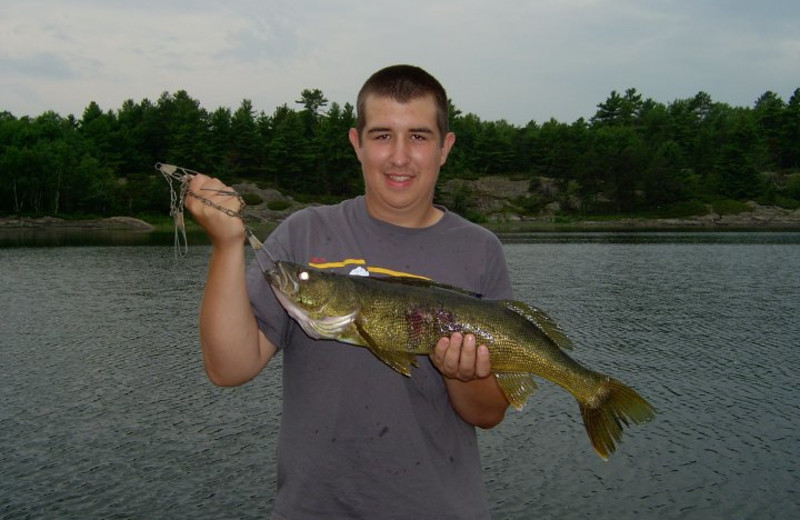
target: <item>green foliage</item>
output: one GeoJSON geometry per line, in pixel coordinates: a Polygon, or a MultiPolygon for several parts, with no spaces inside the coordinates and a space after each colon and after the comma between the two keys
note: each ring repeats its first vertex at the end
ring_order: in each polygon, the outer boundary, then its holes
{"type": "Polygon", "coordinates": [[[800,208],[800,199],[796,198],[791,198],[782,196],[778,196],[774,198],[773,204],[784,209],[795,210],[800,208]]]}
{"type": "Polygon", "coordinates": [[[454,183],[447,201],[447,205],[448,209],[473,222],[485,222],[485,216],[480,213],[474,205],[475,197],[475,191],[468,183],[459,181],[454,183]]]}
{"type": "Polygon", "coordinates": [[[666,206],[660,206],[652,209],[641,214],[644,216],[654,218],[684,218],[693,216],[706,214],[708,210],[707,204],[696,200],[685,201],[666,206]]]}
{"type": "Polygon", "coordinates": [[[259,205],[264,202],[263,198],[256,194],[251,192],[247,192],[242,195],[242,198],[247,206],[255,206],[259,205]]]}
{"type": "Polygon", "coordinates": [[[798,200],[800,200],[800,173],[796,174],[790,175],[786,183],[785,192],[785,196],[798,200]]]}
{"type": "Polygon", "coordinates": [[[712,202],[712,211],[720,215],[737,215],[746,212],[753,210],[747,204],[740,201],[729,199],[720,199],[712,202]]]}
{"type": "MultiPolygon", "coordinates": [[[[304,89],[296,100],[297,110],[283,104],[270,114],[257,110],[247,98],[234,110],[223,107],[208,111],[185,91],[165,92],[156,100],[126,100],[118,110],[105,110],[92,100],[78,118],[47,112],[33,118],[0,111],[0,214],[39,215],[159,215],[167,212],[169,201],[164,180],[152,170],[155,162],[177,164],[220,177],[226,183],[245,180],[291,193],[298,201],[331,203],[364,191],[360,167],[346,135],[355,124],[355,107],[328,101],[320,89],[304,89]]],[[[800,88],[786,102],[769,90],[750,107],[734,107],[713,101],[706,92],[663,105],[630,88],[621,93],[614,90],[591,117],[568,124],[552,119],[541,124],[532,121],[520,128],[505,121],[484,121],[474,114],[462,112],[450,102],[450,124],[458,139],[442,172],[442,178],[474,179],[491,173],[531,181],[531,193],[512,202],[517,212],[535,215],[551,202],[559,202],[562,213],[609,214],[702,212],[702,201],[753,200],[792,208],[800,202],[800,174],[789,175],[800,170],[800,88]],[[773,172],[778,177],[767,177],[761,172],[773,172]]],[[[457,190],[449,207],[473,220],[482,220],[470,193],[457,190]]],[[[742,206],[716,201],[726,211],[742,206]]]]}
{"type": "Polygon", "coordinates": [[[276,211],[283,211],[291,207],[291,203],[287,201],[283,200],[274,200],[276,201],[271,201],[266,204],[269,210],[276,211]]]}
{"type": "Polygon", "coordinates": [[[678,203],[667,209],[663,214],[663,218],[680,218],[700,215],[704,214],[707,210],[706,204],[699,201],[696,201],[687,201],[678,203]]]}
{"type": "Polygon", "coordinates": [[[533,195],[531,196],[521,196],[514,199],[513,203],[522,215],[527,215],[531,216],[539,214],[546,204],[543,198],[537,195],[533,195]]]}
{"type": "Polygon", "coordinates": [[[472,202],[474,199],[474,191],[467,183],[461,182],[457,182],[452,191],[450,201],[450,210],[463,216],[472,210],[472,202]]]}

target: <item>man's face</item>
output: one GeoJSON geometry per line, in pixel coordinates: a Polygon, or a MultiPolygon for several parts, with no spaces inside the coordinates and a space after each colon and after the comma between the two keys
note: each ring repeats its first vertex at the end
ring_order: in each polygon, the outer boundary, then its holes
{"type": "Polygon", "coordinates": [[[445,162],[455,139],[454,134],[448,133],[443,140],[437,126],[437,112],[435,103],[431,95],[401,103],[390,98],[371,95],[365,101],[366,124],[360,137],[355,129],[351,129],[349,137],[362,166],[366,190],[367,206],[372,216],[404,227],[422,227],[432,224],[435,220],[431,221],[438,212],[432,205],[434,190],[440,168],[445,162]]]}

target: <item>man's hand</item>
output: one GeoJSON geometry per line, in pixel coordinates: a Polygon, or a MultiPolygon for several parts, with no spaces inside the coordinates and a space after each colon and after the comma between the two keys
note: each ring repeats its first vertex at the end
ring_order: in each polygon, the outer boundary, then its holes
{"type": "Polygon", "coordinates": [[[244,242],[245,228],[241,219],[227,214],[195,197],[192,193],[207,200],[220,207],[236,212],[240,210],[240,203],[238,198],[230,194],[233,190],[217,179],[199,173],[193,177],[189,185],[190,194],[185,198],[185,206],[194,218],[205,230],[211,239],[214,245],[228,245],[241,246],[244,242]]]}
{"type": "Polygon", "coordinates": [[[441,338],[430,357],[435,367],[442,373],[451,403],[456,412],[468,423],[483,428],[490,428],[502,421],[509,404],[501,390],[495,377],[491,377],[491,364],[488,346],[482,345],[476,346],[475,335],[455,333],[449,338],[441,338]]]}
{"type": "Polygon", "coordinates": [[[476,337],[471,334],[463,335],[457,332],[449,338],[444,337],[440,339],[430,357],[434,365],[446,378],[455,379],[466,382],[476,379],[482,379],[488,377],[491,373],[491,367],[489,351],[485,345],[476,346],[476,337]]]}

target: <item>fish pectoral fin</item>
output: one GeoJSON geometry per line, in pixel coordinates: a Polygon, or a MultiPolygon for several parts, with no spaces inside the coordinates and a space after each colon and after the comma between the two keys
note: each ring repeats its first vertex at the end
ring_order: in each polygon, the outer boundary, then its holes
{"type": "Polygon", "coordinates": [[[396,371],[406,376],[411,376],[411,366],[417,367],[418,363],[415,355],[404,352],[381,350],[369,347],[371,351],[382,361],[396,371]]]}
{"type": "Polygon", "coordinates": [[[393,351],[380,348],[363,326],[358,319],[354,323],[357,330],[365,342],[365,346],[378,358],[394,370],[406,376],[411,376],[411,365],[418,366],[416,355],[401,351],[393,351]]]}
{"type": "Polygon", "coordinates": [[[299,320],[302,327],[308,335],[317,339],[338,339],[341,334],[345,333],[358,314],[358,309],[348,314],[339,316],[331,316],[316,320],[303,317],[299,320]]]}
{"type": "Polygon", "coordinates": [[[564,350],[572,350],[574,347],[572,342],[561,328],[545,311],[533,307],[524,302],[513,300],[504,300],[500,303],[510,310],[521,316],[538,327],[542,332],[560,348],[564,350]]]}
{"type": "Polygon", "coordinates": [[[525,403],[532,393],[538,388],[533,374],[525,372],[496,372],[495,376],[500,387],[510,404],[518,410],[522,409],[525,403]]]}

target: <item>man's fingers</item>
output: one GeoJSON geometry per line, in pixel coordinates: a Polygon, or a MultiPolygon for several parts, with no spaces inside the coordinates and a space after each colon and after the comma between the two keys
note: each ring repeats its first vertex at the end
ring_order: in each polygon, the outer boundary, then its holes
{"type": "Polygon", "coordinates": [[[445,373],[451,377],[458,377],[462,339],[463,339],[460,333],[456,333],[451,336],[442,359],[442,367],[445,373]]]}
{"type": "Polygon", "coordinates": [[[478,378],[483,378],[488,377],[491,373],[491,368],[490,353],[488,347],[485,345],[480,345],[477,350],[476,354],[475,375],[478,378]]]}
{"type": "Polygon", "coordinates": [[[470,334],[463,335],[457,332],[449,338],[444,337],[439,340],[431,356],[436,367],[447,377],[467,381],[478,378],[485,378],[491,374],[491,367],[489,349],[484,345],[476,345],[477,341],[474,335],[470,334]]]}
{"type": "Polygon", "coordinates": [[[460,351],[459,368],[458,370],[460,379],[465,380],[471,379],[475,376],[476,348],[476,340],[473,334],[467,334],[463,339],[460,351]]]}
{"type": "Polygon", "coordinates": [[[442,367],[444,361],[445,355],[450,343],[450,339],[443,336],[438,342],[436,346],[432,357],[437,367],[442,367]]]}

